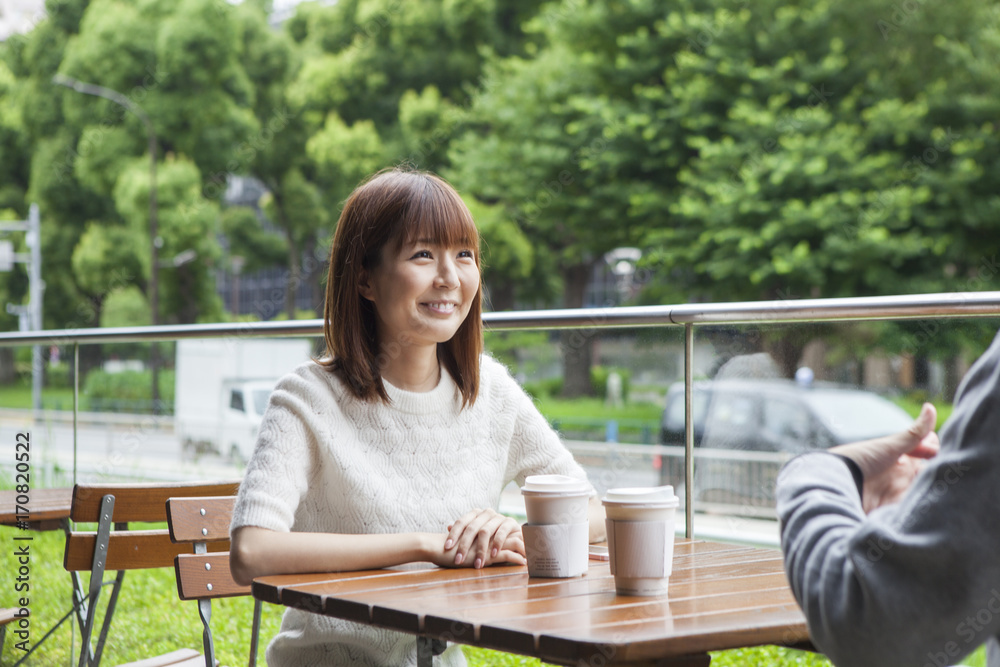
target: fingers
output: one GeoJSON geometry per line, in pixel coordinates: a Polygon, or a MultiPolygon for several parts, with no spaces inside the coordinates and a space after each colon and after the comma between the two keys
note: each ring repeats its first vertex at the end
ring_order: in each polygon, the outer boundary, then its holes
{"type": "MultiPolygon", "coordinates": [[[[496,561],[504,550],[515,554],[519,550],[523,555],[523,541],[520,536],[520,528],[517,522],[494,511],[477,509],[468,512],[448,528],[449,532],[444,547],[445,551],[455,549],[454,565],[458,566],[464,564],[479,568],[496,561]],[[515,540],[510,538],[516,534],[515,540]]],[[[509,554],[503,560],[511,563],[509,554]]]]}
{"type": "Polygon", "coordinates": [[[492,564],[506,562],[521,565],[527,565],[525,554],[515,551],[503,549],[499,551],[497,556],[492,560],[492,564]]]}
{"type": "Polygon", "coordinates": [[[931,403],[924,403],[920,414],[911,427],[911,433],[918,444],[907,454],[917,458],[931,458],[937,454],[940,448],[940,443],[937,433],[933,430],[937,421],[937,414],[936,409],[931,403]]]}
{"type": "Polygon", "coordinates": [[[914,442],[920,442],[933,431],[936,424],[937,418],[936,408],[931,403],[925,402],[922,406],[919,414],[907,431],[914,442]]]}

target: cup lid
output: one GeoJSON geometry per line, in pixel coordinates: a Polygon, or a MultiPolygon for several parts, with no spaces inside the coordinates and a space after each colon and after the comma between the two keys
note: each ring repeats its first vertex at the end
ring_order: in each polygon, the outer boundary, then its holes
{"type": "Polygon", "coordinates": [[[522,493],[567,494],[589,494],[590,486],[586,481],[564,475],[553,474],[551,475],[538,475],[526,477],[524,485],[521,489],[522,493]]]}
{"type": "Polygon", "coordinates": [[[671,485],[655,487],[632,487],[608,489],[602,502],[626,505],[636,505],[666,507],[674,507],[678,505],[679,501],[671,485]]]}

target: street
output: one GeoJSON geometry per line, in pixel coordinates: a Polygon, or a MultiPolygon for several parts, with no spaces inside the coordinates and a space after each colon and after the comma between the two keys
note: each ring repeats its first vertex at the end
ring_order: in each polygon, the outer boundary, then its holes
{"type": "MultiPolygon", "coordinates": [[[[78,482],[113,481],[120,479],[183,480],[233,478],[242,476],[242,468],[221,457],[205,455],[194,461],[182,461],[180,445],[174,434],[172,417],[104,415],[89,413],[79,424],[77,432],[76,462],[78,482]]],[[[9,475],[14,466],[13,444],[20,433],[27,433],[30,439],[31,464],[35,486],[72,483],[74,464],[72,416],[66,412],[33,424],[29,411],[1,410],[0,415],[0,443],[10,443],[10,458],[0,461],[0,469],[9,475]]]]}

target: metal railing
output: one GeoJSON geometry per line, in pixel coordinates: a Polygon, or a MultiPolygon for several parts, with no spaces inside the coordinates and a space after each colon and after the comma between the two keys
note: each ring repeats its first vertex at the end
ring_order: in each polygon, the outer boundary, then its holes
{"type": "MultiPolygon", "coordinates": [[[[693,536],[694,476],[692,401],[694,326],[726,324],[777,324],[784,323],[984,317],[1000,315],[1000,291],[846,298],[697,304],[485,313],[483,317],[487,329],[494,331],[536,329],[582,329],[586,331],[614,327],[684,326],[685,430],[684,464],[686,529],[687,537],[693,536]]],[[[6,333],[0,334],[0,347],[35,345],[72,345],[74,349],[74,374],[73,427],[75,452],[79,403],[79,345],[84,344],[165,341],[194,338],[290,337],[322,335],[323,320],[311,320],[253,323],[231,323],[87,329],[70,329],[6,333]]]]}

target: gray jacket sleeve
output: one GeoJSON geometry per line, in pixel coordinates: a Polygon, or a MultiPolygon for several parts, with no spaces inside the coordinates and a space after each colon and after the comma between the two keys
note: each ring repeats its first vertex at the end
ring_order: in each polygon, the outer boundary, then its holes
{"type": "Polygon", "coordinates": [[[790,461],[780,473],[777,484],[777,504],[786,571],[794,594],[804,612],[813,642],[838,666],[903,665],[941,667],[958,663],[961,658],[1000,632],[1000,335],[969,372],[958,393],[953,414],[941,433],[942,452],[924,469],[900,503],[880,508],[866,516],[848,467],[839,457],[823,452],[805,454],[790,461]]]}

